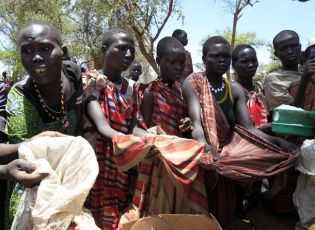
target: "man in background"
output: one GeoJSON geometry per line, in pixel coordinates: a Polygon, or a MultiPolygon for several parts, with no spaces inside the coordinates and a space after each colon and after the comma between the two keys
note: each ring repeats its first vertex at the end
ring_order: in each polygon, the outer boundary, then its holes
{"type": "Polygon", "coordinates": [[[137,82],[139,78],[142,73],[142,67],[139,63],[135,63],[131,65],[129,73],[129,78],[136,82],[137,82]]]}
{"type": "MultiPolygon", "coordinates": [[[[186,49],[186,53],[185,66],[182,78],[179,80],[182,82],[193,72],[193,68],[191,54],[186,49]]],[[[183,45],[184,46],[186,46],[188,43],[187,33],[183,30],[179,29],[177,29],[172,33],[172,37],[173,37],[180,41],[183,45]]]]}

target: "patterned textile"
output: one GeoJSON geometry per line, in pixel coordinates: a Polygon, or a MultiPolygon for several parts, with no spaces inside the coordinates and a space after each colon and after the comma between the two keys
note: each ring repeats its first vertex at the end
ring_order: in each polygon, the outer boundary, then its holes
{"type": "Polygon", "coordinates": [[[134,81],[131,79],[125,78],[127,77],[122,77],[122,83],[118,85],[118,84],[115,85],[116,87],[124,97],[128,104],[133,104],[133,94],[135,81],[134,81]]]}
{"type": "Polygon", "coordinates": [[[8,82],[0,81],[0,132],[4,132],[6,121],[6,113],[5,108],[7,100],[7,96],[9,89],[10,91],[10,86],[8,82]]]}
{"type": "Polygon", "coordinates": [[[204,145],[194,140],[180,138],[173,136],[149,134],[143,137],[136,137],[131,135],[125,136],[115,136],[113,140],[115,157],[119,171],[125,171],[140,164],[138,179],[132,207],[125,213],[121,219],[122,224],[129,221],[137,219],[141,217],[162,213],[189,213],[193,214],[202,213],[206,214],[208,211],[203,175],[200,171],[198,162],[201,155],[204,151],[204,145]],[[152,161],[157,162],[161,164],[152,164],[152,161]],[[175,197],[174,190],[174,186],[177,191],[175,197]],[[181,202],[173,203],[179,200],[180,197],[181,202]]]}
{"type": "Polygon", "coordinates": [[[267,75],[264,81],[264,91],[265,95],[268,105],[269,111],[272,111],[277,107],[282,104],[292,104],[293,102],[293,98],[290,93],[289,89],[292,83],[295,83],[299,82],[301,77],[301,73],[297,71],[292,71],[278,70],[280,71],[273,72],[267,75]]]}
{"type": "MultiPolygon", "coordinates": [[[[126,170],[140,162],[139,171],[135,195],[133,201],[133,205],[122,217],[121,222],[131,221],[149,215],[167,213],[207,213],[207,203],[204,186],[204,175],[203,171],[198,170],[198,160],[200,156],[200,148],[201,144],[192,140],[179,139],[173,136],[150,136],[140,139],[135,137],[131,137],[122,141],[124,143],[119,151],[124,151],[122,158],[116,159],[118,165],[122,163],[129,165],[123,167],[119,166],[120,170],[126,170]],[[192,188],[190,185],[193,181],[188,181],[184,177],[192,174],[195,176],[192,188]],[[159,154],[154,151],[150,152],[150,147],[162,146],[159,154]],[[182,186],[187,190],[188,194],[186,196],[182,186]],[[128,157],[128,162],[122,162],[123,159],[128,157]],[[191,196],[191,200],[187,202],[188,196],[191,196]],[[125,151],[132,151],[127,154],[125,151]],[[135,160],[134,164],[131,159],[135,160]],[[180,187],[179,184],[184,183],[180,187]],[[171,167],[171,172],[168,167],[171,167]]],[[[180,119],[184,118],[186,106],[178,90],[170,88],[162,82],[154,82],[143,88],[139,87],[137,94],[137,107],[140,111],[140,106],[142,101],[144,92],[148,91],[153,94],[153,108],[151,121],[149,128],[155,126],[161,127],[166,134],[170,135],[181,136],[179,128],[180,119]]],[[[141,110],[139,115],[141,118],[141,110]]]]}
{"type": "MultiPolygon", "coordinates": [[[[100,170],[97,180],[91,192],[91,206],[93,217],[101,229],[117,229],[119,217],[124,208],[128,207],[129,201],[129,197],[133,190],[131,183],[131,177],[126,173],[118,172],[114,156],[112,144],[112,140],[104,138],[98,134],[96,146],[96,153],[100,170]]],[[[127,134],[133,113],[133,105],[128,103],[127,101],[113,83],[106,78],[104,90],[100,93],[99,100],[100,105],[108,122],[112,128],[122,133],[127,134]]]]}
{"type": "MultiPolygon", "coordinates": [[[[7,104],[6,106],[7,118],[6,132],[10,143],[19,143],[43,131],[49,130],[54,131],[61,131],[62,125],[61,121],[56,121],[50,118],[42,108],[42,105],[34,88],[24,86],[30,79],[28,78],[15,84],[11,89],[8,95],[7,104]]],[[[78,91],[82,85],[82,81],[80,67],[73,62],[69,61],[63,61],[62,66],[62,70],[70,86],[71,92],[71,97],[65,102],[65,106],[70,125],[65,134],[74,135],[77,124],[77,118],[75,112],[75,104],[82,99],[82,95],[78,95],[78,91]]]]}
{"type": "MultiPolygon", "coordinates": [[[[7,119],[6,132],[10,143],[19,143],[40,133],[47,130],[61,131],[62,127],[62,121],[44,121],[41,116],[36,107],[33,103],[29,98],[25,97],[25,95],[17,85],[13,86],[8,95],[8,98],[6,108],[8,118],[7,119]]],[[[74,106],[71,106],[67,113],[70,126],[67,130],[67,134],[71,135],[75,135],[76,120],[76,116],[74,106]]]]}
{"type": "Polygon", "coordinates": [[[244,88],[243,87],[247,100],[247,104],[248,110],[253,122],[254,126],[258,127],[262,125],[264,125],[268,123],[267,119],[268,113],[267,103],[261,87],[260,85],[256,83],[255,85],[255,89],[252,91],[248,91],[244,88]]]}
{"type": "MultiPolygon", "coordinates": [[[[6,107],[7,121],[5,131],[8,136],[8,141],[11,143],[19,143],[36,135],[46,130],[57,131],[61,132],[62,126],[61,121],[57,121],[47,118],[47,114],[41,109],[41,105],[35,92],[30,90],[24,86],[26,80],[16,83],[11,89],[8,95],[6,107]]],[[[76,95],[76,91],[82,83],[80,69],[77,71],[78,66],[70,64],[67,62],[63,62],[63,71],[70,84],[72,95],[70,99],[66,103],[67,115],[70,125],[66,133],[70,135],[75,135],[75,131],[77,123],[77,118],[75,112],[75,103],[81,95],[76,95]]],[[[6,225],[5,229],[9,229],[20,200],[23,191],[22,187],[18,185],[14,188],[15,184],[14,182],[8,182],[6,212],[6,225]]]]}
{"type": "MultiPolygon", "coordinates": [[[[126,100],[128,104],[133,104],[133,95],[135,85],[135,81],[126,77],[122,77],[122,82],[121,80],[120,84],[110,83],[113,84],[124,98],[124,100],[126,100]]],[[[103,75],[105,76],[104,69],[101,69],[99,72],[103,75]]]]}
{"type": "Polygon", "coordinates": [[[285,152],[277,146],[236,124],[234,133],[230,128],[222,112],[216,102],[213,100],[208,81],[203,73],[194,73],[187,78],[193,88],[200,99],[201,109],[202,123],[207,140],[217,151],[214,157],[209,154],[202,155],[200,161],[200,165],[206,169],[213,170],[217,173],[223,176],[214,175],[210,172],[206,177],[207,189],[210,210],[216,217],[220,223],[225,223],[233,219],[235,206],[235,196],[231,182],[227,178],[240,181],[249,182],[262,179],[282,172],[291,167],[297,162],[300,152],[298,148],[293,152],[289,153],[285,152]]]}
{"type": "Polygon", "coordinates": [[[146,89],[148,87],[152,84],[151,83],[147,84],[146,84],[138,83],[140,84],[136,84],[134,90],[134,100],[135,98],[134,108],[136,115],[137,121],[137,125],[142,128],[146,130],[147,128],[147,126],[143,118],[141,111],[141,105],[143,100],[143,96],[146,89]]]}
{"type": "Polygon", "coordinates": [[[176,88],[171,88],[161,82],[154,82],[147,87],[144,91],[149,91],[153,93],[154,102],[151,120],[149,127],[160,126],[164,130],[166,134],[170,135],[181,136],[181,133],[179,129],[180,120],[185,117],[187,109],[186,105],[181,95],[180,96],[180,91],[176,88]]]}
{"type": "Polygon", "coordinates": [[[200,72],[189,76],[189,82],[199,97],[201,102],[202,120],[203,125],[207,139],[217,151],[217,156],[213,158],[208,154],[201,157],[201,164],[208,169],[214,170],[224,176],[235,180],[249,182],[272,176],[284,171],[292,166],[297,162],[300,151],[298,147],[291,153],[286,152],[278,146],[238,125],[235,126],[234,133],[231,129],[229,136],[228,123],[224,121],[225,117],[217,104],[212,98],[209,88],[209,81],[200,72]],[[210,124],[209,120],[211,119],[214,123],[210,124]],[[213,134],[217,132],[218,138],[213,134]],[[222,135],[229,138],[221,138],[222,135]]]}
{"type": "MultiPolygon", "coordinates": [[[[308,83],[305,93],[305,97],[303,109],[308,110],[315,110],[315,81],[313,80],[309,82],[308,83]]],[[[294,98],[297,93],[299,87],[299,83],[297,82],[293,82],[295,83],[292,83],[290,88],[289,89],[290,95],[294,98]]]]}
{"type": "Polygon", "coordinates": [[[87,105],[92,101],[98,101],[99,96],[99,92],[96,88],[96,84],[98,80],[100,81],[106,77],[100,73],[99,72],[99,71],[93,69],[84,74],[87,82],[87,85],[84,91],[83,104],[83,136],[90,144],[93,148],[94,149],[96,148],[97,136],[97,130],[93,123],[91,122],[87,112],[87,105]]]}

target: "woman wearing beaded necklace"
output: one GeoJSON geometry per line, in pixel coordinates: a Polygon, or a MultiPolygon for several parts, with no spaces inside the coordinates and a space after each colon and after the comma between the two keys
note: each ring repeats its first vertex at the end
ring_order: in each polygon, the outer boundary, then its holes
{"type": "MultiPolygon", "coordinates": [[[[246,160],[249,155],[254,154],[261,157],[261,164],[270,164],[271,167],[274,162],[269,162],[263,157],[267,153],[282,154],[286,155],[288,151],[297,149],[295,146],[281,139],[269,136],[263,133],[254,127],[248,112],[244,92],[240,85],[235,82],[231,82],[223,77],[230,66],[231,56],[229,43],[222,37],[216,36],[208,39],[203,46],[203,61],[207,71],[203,73],[193,73],[186,79],[183,85],[183,95],[187,102],[189,115],[192,121],[193,129],[192,134],[193,138],[201,142],[211,145],[215,151],[211,152],[214,157],[226,157],[226,162],[231,154],[232,157],[237,156],[240,162],[230,162],[237,167],[245,167],[252,162],[246,160]],[[244,158],[244,162],[240,161],[244,158]]],[[[209,205],[210,210],[222,224],[232,220],[236,206],[234,188],[231,180],[222,176],[219,176],[210,171],[206,177],[207,181],[209,205]]],[[[206,154],[200,161],[200,164],[207,169],[211,169],[211,164],[206,154]]],[[[259,162],[255,162],[259,168],[259,162]]]]}
{"type": "Polygon", "coordinates": [[[82,128],[82,84],[80,68],[74,63],[70,61],[62,61],[63,55],[61,37],[59,33],[55,27],[47,22],[41,21],[31,21],[22,28],[19,34],[19,40],[21,61],[29,77],[19,82],[12,88],[8,96],[7,108],[8,119],[6,129],[10,143],[17,143],[46,130],[53,130],[72,135],[80,135],[82,128]]]}
{"type": "MultiPolygon", "coordinates": [[[[66,134],[75,135],[80,135],[82,128],[82,84],[80,68],[75,63],[62,61],[63,55],[61,37],[59,33],[55,27],[47,22],[43,21],[31,21],[24,26],[20,31],[19,35],[20,55],[22,64],[28,74],[27,78],[15,84],[9,92],[6,108],[7,116],[6,132],[8,136],[8,140],[12,144],[21,142],[45,130],[58,131],[66,134]]],[[[12,204],[9,208],[15,208],[16,204],[12,204]]]]}

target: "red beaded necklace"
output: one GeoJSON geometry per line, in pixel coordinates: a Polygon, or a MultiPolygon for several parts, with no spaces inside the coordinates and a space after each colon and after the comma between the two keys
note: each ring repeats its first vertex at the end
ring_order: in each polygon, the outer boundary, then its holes
{"type": "Polygon", "coordinates": [[[56,111],[49,107],[46,103],[42,96],[34,79],[31,80],[33,80],[33,84],[38,97],[43,109],[49,117],[57,121],[61,121],[62,125],[62,132],[66,132],[70,124],[69,123],[66,110],[65,108],[64,97],[63,87],[63,83],[62,76],[60,81],[61,91],[61,109],[60,111],[56,111]],[[56,116],[52,114],[52,113],[59,114],[56,116]]]}

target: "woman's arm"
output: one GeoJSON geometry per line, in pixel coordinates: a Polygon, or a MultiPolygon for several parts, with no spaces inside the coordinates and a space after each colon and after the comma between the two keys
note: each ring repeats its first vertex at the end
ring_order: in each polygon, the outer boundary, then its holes
{"type": "Polygon", "coordinates": [[[268,135],[258,129],[254,126],[250,116],[248,110],[246,103],[246,100],[244,92],[238,83],[233,83],[231,84],[232,88],[233,96],[235,102],[234,107],[236,122],[238,124],[260,136],[265,139],[279,146],[285,150],[290,151],[291,149],[295,149],[296,146],[280,138],[268,135]]]}
{"type": "MultiPolygon", "coordinates": [[[[7,164],[13,160],[18,158],[18,149],[21,143],[17,144],[0,144],[0,164],[7,164]]],[[[28,140],[26,141],[30,141],[36,138],[41,137],[47,136],[48,137],[62,137],[67,136],[61,133],[53,131],[45,131],[35,136],[28,140]]]]}
{"type": "MultiPolygon", "coordinates": [[[[140,106],[141,113],[144,121],[147,126],[148,128],[151,122],[151,118],[153,110],[154,97],[152,92],[146,90],[143,95],[143,99],[142,102],[140,106]]],[[[147,131],[139,127],[138,126],[137,118],[135,113],[134,112],[131,128],[131,133],[136,136],[143,136],[147,134],[147,131]]]]}
{"type": "Polygon", "coordinates": [[[87,114],[91,121],[95,126],[99,134],[100,133],[103,137],[107,138],[112,139],[114,135],[120,134],[121,136],[121,133],[113,129],[109,124],[102,110],[100,105],[96,99],[95,97],[94,100],[90,100],[85,103],[87,103],[86,106],[87,114]]]}
{"type": "Polygon", "coordinates": [[[76,98],[75,111],[77,119],[77,123],[75,132],[76,136],[81,136],[83,132],[83,88],[82,84],[81,84],[76,92],[76,98]]]}
{"type": "Polygon", "coordinates": [[[153,109],[154,103],[154,96],[152,92],[146,89],[143,95],[143,100],[141,104],[141,112],[144,120],[148,128],[150,126],[153,109]]]}
{"type": "Polygon", "coordinates": [[[21,144],[0,144],[0,164],[7,164],[13,160],[18,158],[18,149],[20,145],[21,144]]]}
{"type": "Polygon", "coordinates": [[[188,80],[185,80],[182,87],[183,96],[187,103],[188,107],[188,113],[192,123],[193,128],[194,127],[192,131],[192,138],[200,142],[207,144],[207,141],[205,137],[202,125],[200,112],[201,110],[200,105],[199,98],[189,83],[188,80]]]}
{"type": "Polygon", "coordinates": [[[21,159],[17,159],[6,165],[0,165],[0,179],[5,179],[15,181],[26,187],[31,187],[39,183],[43,178],[47,176],[47,174],[43,174],[33,173],[35,169],[35,167],[30,163],[26,161],[21,159]]]}

